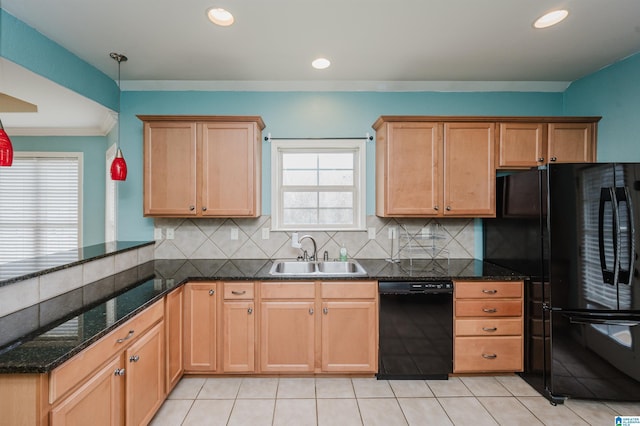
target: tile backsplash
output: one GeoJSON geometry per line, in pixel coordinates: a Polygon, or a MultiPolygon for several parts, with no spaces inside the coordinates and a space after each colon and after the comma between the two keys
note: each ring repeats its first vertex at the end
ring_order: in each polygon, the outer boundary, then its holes
{"type": "MultiPolygon", "coordinates": [[[[475,249],[474,219],[416,219],[382,218],[368,215],[366,231],[300,231],[299,235],[309,234],[316,240],[319,258],[326,250],[331,260],[338,257],[340,247],[346,246],[349,257],[356,258],[438,258],[473,258],[475,249]],[[396,237],[391,238],[393,228],[396,237]],[[375,230],[375,238],[370,238],[375,230]]],[[[271,216],[262,216],[258,218],[208,219],[177,219],[155,218],[155,227],[161,229],[163,238],[155,240],[155,259],[261,259],[294,258],[303,253],[300,249],[291,247],[291,232],[271,231],[271,216]],[[173,239],[166,238],[173,231],[173,239]]],[[[303,240],[303,249],[312,252],[312,243],[303,240]]]]}

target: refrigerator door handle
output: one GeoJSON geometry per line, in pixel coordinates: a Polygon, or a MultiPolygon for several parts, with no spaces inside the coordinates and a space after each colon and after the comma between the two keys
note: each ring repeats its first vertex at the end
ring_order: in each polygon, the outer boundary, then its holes
{"type": "Polygon", "coordinates": [[[618,266],[617,243],[617,225],[616,220],[617,216],[617,204],[614,202],[615,198],[615,190],[611,187],[601,188],[599,203],[598,224],[598,235],[599,253],[601,270],[604,282],[609,284],[614,285],[616,281],[616,274],[618,266]],[[612,269],[608,269],[605,255],[604,228],[605,204],[610,203],[612,210],[613,230],[612,228],[614,264],[612,269]]]}
{"type": "MultiPolygon", "coordinates": [[[[634,270],[635,236],[635,229],[634,218],[633,201],[627,185],[622,188],[617,188],[616,193],[617,203],[625,202],[628,222],[627,236],[628,242],[627,247],[628,265],[628,269],[622,269],[621,263],[619,260],[618,271],[618,278],[617,282],[629,285],[631,284],[632,271],[634,270]]],[[[621,241],[622,231],[620,222],[618,220],[618,229],[619,241],[621,241]]],[[[618,252],[618,258],[622,253],[618,252]]]]}

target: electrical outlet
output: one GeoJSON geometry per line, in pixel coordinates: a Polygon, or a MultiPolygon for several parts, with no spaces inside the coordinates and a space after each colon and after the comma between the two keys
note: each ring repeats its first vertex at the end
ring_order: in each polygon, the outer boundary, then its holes
{"type": "Polygon", "coordinates": [[[169,240],[173,240],[175,237],[174,232],[174,228],[166,228],[166,239],[169,240]]]}
{"type": "Polygon", "coordinates": [[[376,229],[375,227],[371,227],[369,228],[368,229],[368,239],[375,239],[376,237],[376,229]]]}
{"type": "Polygon", "coordinates": [[[154,228],[154,240],[161,240],[163,237],[162,232],[162,228],[154,228]]]}
{"type": "Polygon", "coordinates": [[[388,230],[388,238],[391,239],[395,239],[396,235],[396,228],[394,227],[389,227],[388,230]]]}
{"type": "Polygon", "coordinates": [[[239,237],[238,228],[234,227],[233,226],[230,230],[230,239],[233,240],[238,240],[239,237]]]}
{"type": "Polygon", "coordinates": [[[268,240],[270,237],[270,229],[268,228],[262,228],[262,239],[264,240],[268,240]]]}

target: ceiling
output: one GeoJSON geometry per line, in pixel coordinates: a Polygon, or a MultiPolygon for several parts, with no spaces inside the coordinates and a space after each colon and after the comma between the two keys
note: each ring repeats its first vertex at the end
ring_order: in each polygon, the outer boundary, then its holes
{"type": "MultiPolygon", "coordinates": [[[[127,55],[129,59],[121,68],[124,90],[202,89],[207,90],[518,90],[561,91],[571,82],[632,54],[640,51],[640,5],[637,0],[492,0],[488,2],[475,0],[281,0],[261,1],[235,0],[192,0],[185,2],[170,0],[113,0],[100,2],[81,0],[1,0],[5,10],[116,80],[118,66],[108,55],[113,51],[127,55]],[[533,21],[544,13],[558,8],[569,9],[569,17],[557,26],[541,30],[532,28],[533,21]],[[235,24],[229,27],[217,27],[206,19],[206,10],[211,6],[224,7],[235,15],[235,24]],[[325,70],[314,70],[309,63],[320,55],[331,60],[332,66],[325,70]]],[[[51,87],[21,98],[39,106],[39,113],[3,113],[7,128],[48,127],[45,107],[51,87]]],[[[5,62],[2,90],[16,97],[26,82],[8,82],[5,62]]],[[[105,128],[105,108],[98,106],[100,111],[87,126],[105,128]]],[[[87,99],[72,95],[79,105],[87,99]]],[[[66,127],[77,127],[79,123],[71,123],[66,127]]],[[[86,111],[86,104],[78,109],[86,111]]]]}

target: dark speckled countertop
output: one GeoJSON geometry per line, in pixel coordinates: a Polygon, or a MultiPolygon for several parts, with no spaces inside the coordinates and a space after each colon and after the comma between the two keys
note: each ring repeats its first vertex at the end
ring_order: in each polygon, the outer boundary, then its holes
{"type": "MultiPolygon", "coordinates": [[[[298,276],[275,276],[268,274],[272,264],[272,260],[156,260],[33,306],[0,318],[0,373],[42,373],[50,371],[147,307],[162,297],[172,289],[188,281],[211,280],[272,280],[305,279],[298,276]]],[[[389,280],[400,281],[450,279],[479,280],[518,280],[526,278],[512,271],[473,259],[458,259],[430,261],[419,260],[390,263],[380,259],[357,259],[369,275],[346,279],[358,280],[369,279],[382,281],[389,280]]],[[[345,277],[321,277],[322,280],[345,280],[345,277]]]]}

